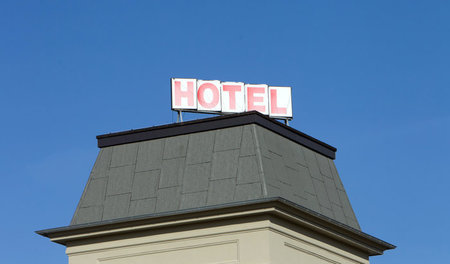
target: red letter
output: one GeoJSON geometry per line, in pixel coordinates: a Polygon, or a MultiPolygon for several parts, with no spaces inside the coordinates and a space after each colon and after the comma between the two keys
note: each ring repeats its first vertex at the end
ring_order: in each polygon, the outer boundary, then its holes
{"type": "Polygon", "coordinates": [[[190,106],[194,106],[194,96],[193,98],[194,90],[194,83],[192,82],[187,82],[187,91],[182,91],[181,88],[181,82],[179,81],[175,81],[175,88],[174,92],[175,100],[176,105],[179,106],[181,105],[181,98],[187,98],[188,100],[188,105],[190,106]]]}
{"type": "Polygon", "coordinates": [[[287,112],[287,108],[285,107],[278,107],[277,102],[277,91],[276,89],[272,89],[271,91],[270,89],[271,109],[271,115],[276,114],[281,114],[285,115],[287,112]]]}
{"type": "Polygon", "coordinates": [[[207,82],[201,85],[198,89],[198,93],[197,95],[199,104],[205,108],[208,109],[214,109],[214,108],[219,102],[219,89],[214,84],[207,82]],[[204,93],[206,89],[210,89],[212,93],[212,99],[210,102],[206,102],[205,98],[204,97],[204,93]]]}
{"type": "Polygon", "coordinates": [[[255,105],[256,102],[261,103],[265,102],[263,97],[265,92],[265,88],[261,87],[250,87],[249,85],[247,93],[248,99],[247,97],[248,103],[248,111],[255,110],[265,114],[266,110],[266,109],[265,105],[255,105]],[[261,94],[263,96],[254,96],[257,94],[261,94]]]}
{"type": "Polygon", "coordinates": [[[223,85],[223,91],[229,92],[229,100],[230,106],[229,104],[230,110],[236,110],[236,92],[240,92],[241,90],[241,86],[239,85],[223,85]]]}

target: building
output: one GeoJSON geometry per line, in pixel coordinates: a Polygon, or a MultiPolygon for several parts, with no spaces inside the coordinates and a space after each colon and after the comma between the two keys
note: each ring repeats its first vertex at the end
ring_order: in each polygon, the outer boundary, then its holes
{"type": "Polygon", "coordinates": [[[378,255],[395,246],[362,232],[351,206],[334,163],[336,149],[318,140],[256,112],[248,112],[97,136],[100,151],[70,225],[65,227],[44,230],[36,232],[66,246],[70,264],[89,264],[194,263],[198,264],[223,263],[369,263],[369,256],[378,255]]]}

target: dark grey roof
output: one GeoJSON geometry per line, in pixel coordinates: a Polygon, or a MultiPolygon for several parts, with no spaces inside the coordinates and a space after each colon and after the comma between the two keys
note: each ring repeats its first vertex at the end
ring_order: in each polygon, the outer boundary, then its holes
{"type": "Polygon", "coordinates": [[[266,124],[279,123],[257,114],[238,115],[201,120],[182,125],[170,126],[125,132],[99,136],[99,146],[102,139],[115,138],[107,144],[103,144],[71,223],[71,225],[118,219],[127,217],[174,211],[264,198],[281,197],[341,223],[360,230],[359,226],[333,161],[331,157],[317,151],[314,145],[307,145],[311,142],[335,151],[332,147],[290,128],[275,124],[269,126],[252,121],[262,118],[270,121],[266,124]],[[211,125],[217,120],[228,120],[228,126],[217,126],[211,125]],[[233,119],[244,117],[251,117],[248,122],[232,123],[233,119]],[[310,142],[302,144],[299,135],[310,142]],[[161,137],[161,130],[165,131],[168,137],[161,137]],[[166,129],[171,127],[176,129],[178,133],[166,129]],[[195,130],[196,125],[202,128],[195,130]],[[152,137],[152,133],[160,135],[152,137]]]}

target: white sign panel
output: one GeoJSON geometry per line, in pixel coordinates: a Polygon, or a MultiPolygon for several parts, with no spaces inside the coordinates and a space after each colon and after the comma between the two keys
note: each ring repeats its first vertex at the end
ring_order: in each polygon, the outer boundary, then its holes
{"type": "Polygon", "coordinates": [[[237,113],[255,110],[263,114],[276,118],[292,118],[292,108],[291,87],[269,86],[265,84],[245,84],[241,82],[222,82],[215,80],[210,81],[193,79],[177,78],[171,78],[172,110],[185,110],[189,111],[210,112],[237,113]]]}
{"type": "Polygon", "coordinates": [[[281,117],[279,118],[288,117],[292,117],[292,108],[291,91],[291,87],[285,87],[269,86],[269,111],[271,117],[281,117]]]}
{"type": "Polygon", "coordinates": [[[221,111],[221,99],[220,92],[221,85],[220,81],[209,81],[197,80],[197,87],[198,111],[221,111]]]}
{"type": "Polygon", "coordinates": [[[172,88],[172,109],[197,109],[197,79],[188,79],[172,78],[171,82],[172,88]]]}
{"type": "Polygon", "coordinates": [[[222,112],[229,113],[239,113],[245,111],[245,100],[244,83],[240,82],[221,82],[222,108],[222,112]]]}
{"type": "Polygon", "coordinates": [[[267,115],[269,114],[268,99],[268,86],[264,84],[260,84],[256,85],[252,84],[246,84],[245,87],[245,92],[247,100],[246,101],[246,111],[251,111],[255,110],[263,114],[267,115]]]}

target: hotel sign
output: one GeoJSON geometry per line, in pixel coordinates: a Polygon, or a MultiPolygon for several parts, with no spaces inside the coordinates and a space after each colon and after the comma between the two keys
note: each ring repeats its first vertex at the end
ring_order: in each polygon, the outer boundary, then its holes
{"type": "Polygon", "coordinates": [[[292,110],[291,87],[269,86],[265,84],[245,84],[241,82],[223,82],[215,80],[209,80],[211,81],[193,79],[179,78],[171,78],[172,109],[178,111],[188,111],[214,113],[237,113],[255,110],[270,117],[288,119],[292,118],[292,110]]]}

